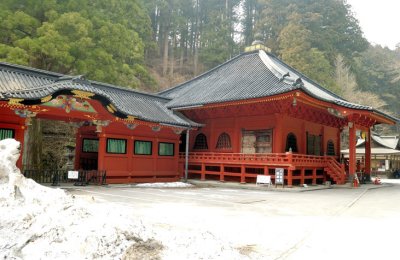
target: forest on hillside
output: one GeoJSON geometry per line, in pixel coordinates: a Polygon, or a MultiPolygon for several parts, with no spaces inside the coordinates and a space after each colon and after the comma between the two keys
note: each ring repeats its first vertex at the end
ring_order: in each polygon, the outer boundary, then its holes
{"type": "Polygon", "coordinates": [[[371,45],[365,38],[357,20],[345,0],[61,0],[3,0],[0,4],[0,60],[68,74],[84,74],[87,78],[123,86],[150,91],[157,91],[191,78],[237,55],[256,39],[264,41],[275,55],[324,86],[351,101],[374,106],[395,116],[400,115],[400,106],[398,100],[400,96],[400,44],[395,50],[371,45]]]}

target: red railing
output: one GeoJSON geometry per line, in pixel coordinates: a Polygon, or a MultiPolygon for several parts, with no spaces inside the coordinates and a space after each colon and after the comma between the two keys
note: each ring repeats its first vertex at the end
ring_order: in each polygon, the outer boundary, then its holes
{"type": "MultiPolygon", "coordinates": [[[[189,153],[189,162],[202,162],[227,163],[225,162],[232,163],[236,163],[247,164],[245,163],[254,164],[264,164],[267,162],[272,164],[281,165],[290,165],[289,159],[286,154],[282,153],[282,154],[278,153],[272,154],[254,154],[232,153],[215,153],[209,152],[211,153],[189,153]]],[[[180,159],[185,159],[185,154],[180,152],[180,159]]]]}
{"type": "MultiPolygon", "coordinates": [[[[194,174],[199,174],[202,179],[206,179],[206,176],[214,176],[219,175],[219,180],[224,181],[226,176],[236,177],[240,177],[240,182],[245,183],[247,178],[255,178],[256,174],[271,175],[271,178],[274,179],[274,173],[269,169],[280,168],[284,168],[286,171],[285,179],[288,185],[292,185],[293,180],[298,180],[299,184],[303,184],[310,180],[310,184],[314,184],[325,181],[328,177],[337,183],[344,183],[344,168],[337,162],[335,157],[329,156],[317,156],[300,154],[286,153],[253,154],[233,153],[216,153],[210,152],[208,153],[189,153],[189,173],[194,174]],[[236,168],[236,171],[231,169],[236,168]]],[[[181,174],[183,174],[185,158],[185,153],[180,153],[180,165],[181,174]]]]}

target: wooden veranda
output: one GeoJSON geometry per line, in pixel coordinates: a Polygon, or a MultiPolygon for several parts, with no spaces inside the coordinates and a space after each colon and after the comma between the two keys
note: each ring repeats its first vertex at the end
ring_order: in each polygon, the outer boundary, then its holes
{"type": "MultiPolygon", "coordinates": [[[[283,168],[285,172],[284,179],[287,186],[308,184],[312,185],[321,184],[328,180],[338,184],[344,184],[346,180],[346,175],[344,165],[337,162],[336,156],[318,156],[298,154],[294,154],[290,152],[282,153],[256,154],[232,153],[216,153],[210,152],[208,153],[189,153],[188,175],[192,178],[200,178],[200,180],[213,179],[221,181],[232,180],[241,182],[239,183],[255,182],[256,177],[260,174],[270,176],[273,182],[275,181],[275,169],[279,168],[283,168]]],[[[181,152],[180,157],[180,163],[181,177],[184,173],[185,154],[181,152]]]]}

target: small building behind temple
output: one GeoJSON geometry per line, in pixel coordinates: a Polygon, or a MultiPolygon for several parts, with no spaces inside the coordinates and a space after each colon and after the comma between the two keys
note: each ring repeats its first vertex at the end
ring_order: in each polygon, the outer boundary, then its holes
{"type": "MultiPolygon", "coordinates": [[[[371,169],[372,173],[387,173],[392,172],[400,168],[400,149],[399,136],[381,136],[376,133],[372,133],[371,138],[371,169]]],[[[361,171],[364,167],[365,157],[365,150],[366,140],[360,136],[357,141],[356,148],[357,162],[361,171]]],[[[344,158],[348,158],[349,153],[349,149],[345,149],[341,151],[344,158]]]]}

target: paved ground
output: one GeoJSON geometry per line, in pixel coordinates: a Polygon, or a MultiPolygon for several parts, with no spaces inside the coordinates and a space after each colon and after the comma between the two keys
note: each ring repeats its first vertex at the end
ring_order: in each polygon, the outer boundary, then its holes
{"type": "Polygon", "coordinates": [[[229,241],[246,257],[253,259],[362,259],[399,259],[398,244],[398,234],[400,234],[400,184],[386,184],[381,186],[365,185],[357,189],[350,189],[345,186],[304,192],[300,189],[287,192],[278,192],[265,188],[261,190],[233,189],[224,187],[210,188],[168,188],[161,189],[124,186],[70,188],[66,189],[73,194],[93,197],[98,203],[113,202],[125,206],[130,215],[143,219],[144,224],[189,232],[211,232],[216,238],[229,241]]]}

